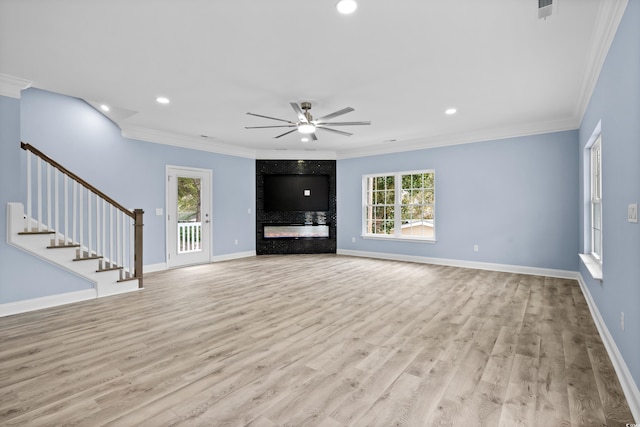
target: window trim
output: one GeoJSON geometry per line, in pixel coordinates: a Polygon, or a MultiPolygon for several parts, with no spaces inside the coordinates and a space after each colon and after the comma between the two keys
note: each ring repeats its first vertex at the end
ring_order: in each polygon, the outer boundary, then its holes
{"type": "Polygon", "coordinates": [[[368,174],[362,176],[362,226],[361,235],[362,239],[405,241],[421,243],[435,243],[437,240],[436,209],[436,178],[434,169],[421,169],[419,170],[412,170],[382,173],[368,174]],[[402,224],[402,176],[413,174],[428,174],[433,174],[433,203],[430,204],[433,210],[433,237],[411,236],[404,236],[400,233],[401,228],[397,227],[398,223],[402,224]],[[368,200],[368,181],[370,178],[383,177],[394,176],[394,234],[379,234],[367,232],[368,220],[367,214],[368,200]]]}
{"type": "Polygon", "coordinates": [[[583,183],[584,187],[583,196],[583,228],[584,245],[583,252],[579,256],[583,264],[587,269],[592,277],[601,282],[603,281],[603,256],[602,249],[603,239],[602,194],[602,125],[600,121],[597,124],[584,149],[583,162],[584,171],[583,176],[583,183]],[[594,184],[594,175],[593,171],[594,167],[593,150],[594,145],[599,150],[600,156],[599,181],[600,197],[594,200],[592,196],[594,184]],[[594,229],[593,225],[594,213],[594,202],[597,203],[600,213],[600,254],[594,254],[594,229]]]}
{"type": "Polygon", "coordinates": [[[589,149],[590,155],[590,201],[589,205],[590,209],[590,255],[600,264],[602,264],[603,255],[602,246],[602,167],[602,157],[601,134],[598,134],[594,142],[589,149]],[[600,221],[600,227],[598,230],[595,223],[596,211],[598,212],[600,221]],[[599,245],[596,246],[597,237],[599,237],[599,245]]]}

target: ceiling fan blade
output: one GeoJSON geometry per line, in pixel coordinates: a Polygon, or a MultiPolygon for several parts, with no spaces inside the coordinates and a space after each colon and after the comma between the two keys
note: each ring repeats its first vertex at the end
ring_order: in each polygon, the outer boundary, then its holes
{"type": "Polygon", "coordinates": [[[245,114],[258,117],[265,118],[273,120],[281,121],[289,123],[294,125],[296,124],[288,120],[271,117],[248,112],[245,114]]]}
{"type": "Polygon", "coordinates": [[[311,133],[310,135],[312,140],[315,141],[319,140],[318,139],[315,133],[311,133]]]}
{"type": "Polygon", "coordinates": [[[245,129],[254,129],[267,128],[271,128],[296,127],[295,123],[290,125],[282,125],[264,126],[246,126],[245,129]]]}
{"type": "Polygon", "coordinates": [[[372,123],[369,121],[359,121],[355,122],[326,122],[318,123],[319,125],[328,126],[344,126],[365,125],[369,125],[372,123]]]}
{"type": "Polygon", "coordinates": [[[327,115],[320,118],[316,120],[317,123],[321,123],[325,120],[326,120],[348,113],[354,111],[354,109],[350,107],[347,107],[343,109],[327,115]]]}
{"type": "Polygon", "coordinates": [[[297,131],[297,129],[293,129],[275,137],[273,138],[276,139],[289,134],[293,132],[297,131]]]}
{"type": "Polygon", "coordinates": [[[299,107],[297,103],[291,102],[290,104],[293,109],[301,122],[306,123],[307,121],[307,119],[300,107],[299,107]]]}
{"type": "Polygon", "coordinates": [[[328,131],[339,134],[345,136],[350,136],[354,134],[346,132],[345,132],[321,126],[316,126],[317,129],[322,129],[320,130],[328,131]]]}

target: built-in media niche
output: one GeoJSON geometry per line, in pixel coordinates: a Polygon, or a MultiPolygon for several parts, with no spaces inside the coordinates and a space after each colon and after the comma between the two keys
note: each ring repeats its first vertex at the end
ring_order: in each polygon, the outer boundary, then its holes
{"type": "Polygon", "coordinates": [[[332,160],[256,160],[256,254],[336,253],[336,162],[332,160]]]}

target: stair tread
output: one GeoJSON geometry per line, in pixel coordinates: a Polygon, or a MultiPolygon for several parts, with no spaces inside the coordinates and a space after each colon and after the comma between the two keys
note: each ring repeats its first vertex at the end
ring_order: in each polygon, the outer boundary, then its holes
{"type": "Polygon", "coordinates": [[[68,248],[76,248],[81,246],[78,244],[59,244],[57,245],[53,245],[47,246],[47,249],[51,249],[68,248]]]}
{"type": "Polygon", "coordinates": [[[103,268],[96,270],[96,272],[100,272],[115,271],[120,270],[124,267],[118,266],[113,266],[115,267],[103,268]]]}
{"type": "Polygon", "coordinates": [[[101,256],[97,255],[94,255],[90,256],[82,256],[74,258],[73,261],[79,261],[90,260],[94,260],[104,258],[101,256]]]}
{"type": "Polygon", "coordinates": [[[133,276],[131,277],[125,278],[117,280],[118,283],[123,282],[135,280],[141,279],[141,277],[133,276]]]}

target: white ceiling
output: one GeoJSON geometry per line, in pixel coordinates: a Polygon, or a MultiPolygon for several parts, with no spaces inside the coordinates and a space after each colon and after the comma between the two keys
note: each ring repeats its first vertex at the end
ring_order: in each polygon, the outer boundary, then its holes
{"type": "Polygon", "coordinates": [[[544,21],[537,18],[537,0],[359,0],[359,10],[348,16],[338,14],[333,0],[0,0],[0,74],[21,78],[39,88],[81,98],[96,106],[103,102],[111,106],[111,117],[121,128],[125,136],[221,152],[261,157],[276,149],[280,158],[302,150],[316,150],[319,156],[339,158],[577,128],[603,60],[626,5],[626,0],[555,0],[553,15],[544,21]],[[275,121],[249,116],[249,112],[296,121],[290,102],[312,101],[314,118],[350,106],[356,110],[335,121],[371,121],[373,125],[338,128],[355,134],[351,138],[320,131],[316,142],[302,143],[297,131],[279,139],[272,138],[287,129],[248,129],[244,126],[278,125],[275,121]],[[171,105],[163,106],[154,101],[159,94],[171,98],[171,105]],[[459,109],[456,115],[448,116],[443,113],[449,106],[459,109]]]}

